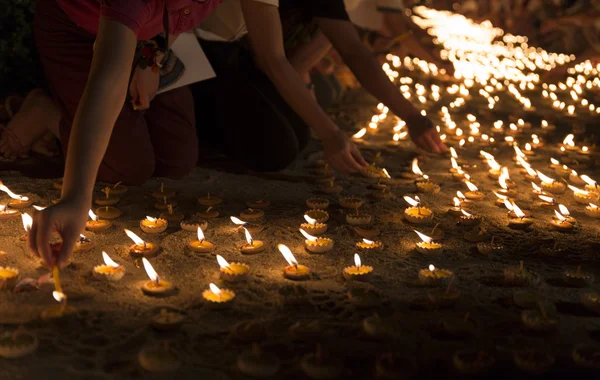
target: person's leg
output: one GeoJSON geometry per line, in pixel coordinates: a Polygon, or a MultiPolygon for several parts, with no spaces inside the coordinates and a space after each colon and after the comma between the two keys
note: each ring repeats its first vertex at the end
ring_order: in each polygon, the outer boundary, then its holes
{"type": "Polygon", "coordinates": [[[146,112],[145,117],[152,143],[154,147],[156,166],[154,175],[158,176],[179,178],[188,174],[196,167],[198,159],[198,147],[196,131],[196,124],[194,114],[194,101],[190,90],[187,86],[175,89],[158,95],[152,100],[150,109],[146,112]]]}
{"type": "MultiPolygon", "coordinates": [[[[63,151],[66,155],[73,119],[86,84],[92,59],[95,36],[76,26],[62,10],[55,0],[39,0],[37,4],[34,24],[36,43],[47,80],[55,102],[61,112],[61,119],[59,127],[59,135],[63,151]]],[[[123,108],[114,127],[108,147],[99,169],[97,179],[108,182],[122,182],[130,184],[139,184],[150,178],[154,171],[155,164],[153,147],[142,112],[133,111],[127,103],[123,108]]]]}

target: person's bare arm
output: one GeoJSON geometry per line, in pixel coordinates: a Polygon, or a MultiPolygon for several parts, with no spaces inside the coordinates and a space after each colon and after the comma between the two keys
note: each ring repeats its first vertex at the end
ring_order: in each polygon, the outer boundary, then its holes
{"type": "Polygon", "coordinates": [[[307,43],[299,45],[288,58],[290,63],[301,76],[305,74],[319,63],[320,60],[324,58],[331,48],[331,42],[325,37],[320,30],[314,38],[307,43]]]}
{"type": "Polygon", "coordinates": [[[398,116],[406,121],[413,140],[419,146],[430,151],[439,152],[445,151],[446,147],[441,141],[436,131],[430,132],[433,126],[428,118],[423,118],[415,107],[403,97],[399,91],[390,81],[383,71],[379,62],[362,42],[353,26],[349,21],[324,18],[318,18],[318,24],[342,58],[344,62],[351,70],[364,88],[387,106],[398,116]]]}
{"type": "Polygon", "coordinates": [[[273,83],[282,97],[290,106],[315,132],[323,142],[326,154],[329,152],[332,164],[343,171],[352,172],[359,171],[366,163],[356,148],[352,143],[345,140],[344,135],[312,97],[301,78],[286,57],[284,48],[281,24],[278,8],[274,6],[251,0],[242,0],[241,4],[248,31],[248,37],[258,65],[273,83]]]}

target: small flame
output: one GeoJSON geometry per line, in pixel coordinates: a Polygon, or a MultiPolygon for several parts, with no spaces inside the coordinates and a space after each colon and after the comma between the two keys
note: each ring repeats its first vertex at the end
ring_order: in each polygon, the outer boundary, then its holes
{"type": "Polygon", "coordinates": [[[532,149],[531,145],[530,143],[526,143],[525,148],[526,151],[531,151],[532,149]]]}
{"type": "Polygon", "coordinates": [[[582,196],[589,196],[590,194],[590,192],[584,190],[571,185],[568,185],[569,189],[570,189],[576,194],[582,196]]]}
{"type": "Polygon", "coordinates": [[[36,211],[41,211],[47,208],[43,206],[33,205],[34,209],[38,210],[36,211]]]}
{"type": "Polygon", "coordinates": [[[525,215],[521,209],[513,202],[512,205],[514,214],[519,218],[524,218],[525,216],[525,215]]]}
{"type": "Polygon", "coordinates": [[[305,231],[302,229],[299,230],[306,239],[312,242],[314,242],[318,241],[318,238],[313,236],[309,234],[305,231]]]}
{"type": "Polygon", "coordinates": [[[563,204],[559,204],[558,207],[561,214],[565,216],[570,216],[570,212],[563,204]]]}
{"type": "Polygon", "coordinates": [[[373,241],[366,239],[363,238],[363,241],[365,244],[372,245],[374,244],[374,241],[373,241]]]}
{"type": "Polygon", "coordinates": [[[599,207],[597,205],[590,203],[589,202],[589,207],[593,208],[594,209],[598,210],[599,207]]]}
{"type": "Polygon", "coordinates": [[[497,171],[501,169],[501,167],[500,165],[495,159],[491,158],[486,160],[489,167],[493,170],[497,171]]]}
{"type": "Polygon", "coordinates": [[[422,240],[423,242],[427,243],[431,243],[433,239],[430,237],[424,234],[423,234],[418,231],[414,230],[417,234],[422,240]]]}
{"type": "Polygon", "coordinates": [[[248,244],[253,245],[253,239],[249,231],[245,228],[244,229],[245,233],[245,237],[248,244]]]}
{"type": "Polygon", "coordinates": [[[508,199],[508,197],[502,194],[496,193],[498,192],[493,191],[494,195],[498,198],[502,200],[504,200],[508,199]]]}
{"type": "Polygon", "coordinates": [[[461,209],[462,214],[466,217],[469,218],[473,216],[473,215],[469,213],[464,210],[461,209]]]}
{"type": "Polygon", "coordinates": [[[563,141],[563,144],[566,145],[574,145],[574,134],[568,134],[563,141]]]}
{"type": "Polygon", "coordinates": [[[541,187],[540,187],[536,184],[533,182],[531,182],[532,188],[535,190],[533,191],[540,192],[541,194],[542,190],[541,187]]]}
{"type": "Polygon", "coordinates": [[[554,158],[550,158],[550,160],[551,164],[555,165],[559,165],[560,162],[554,158]]]}
{"type": "Polygon", "coordinates": [[[126,234],[136,245],[141,246],[145,245],[145,241],[131,231],[127,229],[124,229],[124,230],[126,234]]]}
{"type": "Polygon", "coordinates": [[[382,171],[383,173],[388,179],[391,178],[391,177],[388,172],[385,168],[382,168],[382,171]]]}
{"type": "Polygon", "coordinates": [[[563,222],[567,219],[556,210],[554,210],[556,218],[560,221],[563,222]]]}
{"type": "Polygon", "coordinates": [[[102,251],[102,254],[104,262],[107,266],[115,268],[117,268],[121,266],[111,259],[111,257],[104,251],[102,251]]]}
{"type": "Polygon", "coordinates": [[[394,140],[392,141],[398,142],[400,139],[400,135],[399,133],[395,133],[392,138],[394,140]]]}
{"type": "Polygon", "coordinates": [[[201,228],[198,225],[197,232],[197,236],[199,241],[202,242],[205,240],[205,236],[201,228]]]}
{"type": "Polygon", "coordinates": [[[282,244],[278,244],[278,248],[281,253],[290,266],[295,266],[295,268],[298,264],[298,263],[291,251],[288,247],[282,244]]]}
{"type": "Polygon", "coordinates": [[[524,154],[519,147],[515,144],[516,145],[513,145],[515,152],[516,156],[518,156],[523,157],[524,155],[524,154]]]}
{"type": "Polygon", "coordinates": [[[498,181],[502,189],[507,190],[508,188],[507,184],[506,183],[506,179],[505,175],[504,170],[503,170],[500,176],[498,181]]]}
{"type": "MultiPolygon", "coordinates": [[[[464,146],[466,142],[465,139],[461,139],[459,143],[460,148],[461,147],[464,146]]],[[[458,136],[458,133],[457,134],[458,136]]]]}
{"type": "Polygon", "coordinates": [[[472,183],[468,181],[465,182],[467,186],[471,192],[477,192],[478,190],[477,186],[476,186],[472,183]]]}
{"type": "Polygon", "coordinates": [[[216,258],[218,263],[221,268],[229,268],[229,263],[220,255],[216,255],[216,258]]]}
{"type": "Polygon", "coordinates": [[[7,187],[3,184],[0,183],[0,191],[4,191],[6,193],[13,199],[18,200],[27,201],[30,199],[27,197],[25,197],[14,193],[7,187]]]}
{"type": "Polygon", "coordinates": [[[423,176],[423,172],[421,170],[418,165],[418,158],[414,158],[411,165],[413,173],[417,175],[423,176]]]}
{"type": "Polygon", "coordinates": [[[459,166],[455,158],[453,157],[451,157],[451,165],[453,169],[459,169],[459,166]]]}
{"type": "Polygon", "coordinates": [[[431,264],[430,264],[428,268],[429,268],[430,272],[434,272],[435,270],[435,266],[431,264]]]}
{"type": "Polygon", "coordinates": [[[418,197],[415,197],[414,199],[408,196],[405,196],[403,197],[406,202],[413,207],[416,207],[420,206],[420,201],[418,197]]]}
{"type": "Polygon", "coordinates": [[[29,232],[32,226],[33,221],[31,216],[29,214],[25,213],[24,212],[21,216],[24,229],[27,232],[29,232]]]}
{"type": "Polygon", "coordinates": [[[61,303],[67,299],[66,295],[62,292],[54,290],[52,294],[54,298],[57,302],[61,303]]]}
{"type": "Polygon", "coordinates": [[[580,178],[589,185],[595,187],[597,186],[597,182],[592,179],[587,175],[581,175],[581,177],[580,178]]]}
{"type": "Polygon", "coordinates": [[[215,284],[211,283],[209,285],[210,290],[216,295],[219,296],[221,296],[222,292],[215,284]]]}
{"type": "Polygon", "coordinates": [[[308,223],[314,225],[317,223],[317,220],[312,218],[309,216],[305,214],[304,217],[304,218],[307,222],[308,223]]]}
{"type": "Polygon", "coordinates": [[[160,280],[158,275],[148,260],[144,257],[145,258],[142,258],[143,265],[147,274],[151,281],[155,282],[159,282],[160,280]]]}
{"type": "Polygon", "coordinates": [[[571,172],[571,176],[572,175],[576,177],[578,177],[578,173],[574,170],[572,168],[571,172]]]}
{"type": "Polygon", "coordinates": [[[542,200],[549,203],[554,203],[554,198],[548,196],[542,195],[537,196],[542,200]]]}
{"type": "Polygon", "coordinates": [[[460,191],[456,191],[458,192],[456,193],[458,198],[462,201],[464,201],[466,198],[464,194],[460,191]]]}
{"type": "Polygon", "coordinates": [[[234,216],[231,216],[230,219],[234,224],[239,225],[244,225],[247,223],[234,216]]]}
{"type": "Polygon", "coordinates": [[[367,128],[363,128],[360,130],[352,136],[352,137],[356,139],[360,139],[360,138],[364,137],[367,132],[367,128]]]}
{"type": "Polygon", "coordinates": [[[146,216],[146,219],[151,222],[154,223],[158,220],[157,219],[149,216],[146,216]]]}
{"type": "Polygon", "coordinates": [[[460,207],[461,205],[461,201],[456,197],[453,198],[454,207],[460,207]]]}
{"type": "Polygon", "coordinates": [[[458,157],[458,156],[455,149],[452,147],[449,148],[451,155],[451,157],[455,159],[459,158],[458,157]]]}
{"type": "Polygon", "coordinates": [[[555,182],[555,180],[545,175],[539,171],[537,171],[538,176],[544,184],[545,183],[551,184],[555,182]]]}
{"type": "Polygon", "coordinates": [[[480,150],[479,154],[483,156],[488,160],[494,160],[494,156],[487,152],[482,150],[480,150]]]}
{"type": "Polygon", "coordinates": [[[360,256],[356,253],[355,252],[354,258],[355,266],[358,268],[360,268],[362,264],[361,261],[360,256]]]}
{"type": "Polygon", "coordinates": [[[98,221],[98,218],[96,214],[90,209],[88,213],[90,217],[93,221],[98,221]]]}
{"type": "Polygon", "coordinates": [[[523,166],[527,172],[529,176],[534,177],[538,176],[537,175],[537,172],[529,165],[523,165],[523,166]]]}

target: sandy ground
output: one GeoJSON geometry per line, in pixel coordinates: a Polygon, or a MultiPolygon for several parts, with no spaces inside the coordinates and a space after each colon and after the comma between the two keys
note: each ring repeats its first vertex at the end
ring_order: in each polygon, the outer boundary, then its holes
{"type": "MultiPolygon", "coordinates": [[[[421,168],[443,189],[437,196],[422,195],[422,201],[436,213],[432,226],[417,228],[425,233],[435,224],[445,231],[444,254],[429,258],[414,251],[418,238],[401,214],[407,205],[401,196],[415,194],[414,182],[404,179],[391,187],[393,198],[381,201],[369,197],[372,179],[339,175],[337,182],[344,188],[342,195],[358,195],[366,200],[360,211],[374,216],[374,225],[380,229],[384,250],[360,253],[364,264],[374,266],[374,276],[370,284],[344,281],[341,269],[352,264],[359,237],[345,221],[346,212],[337,205],[337,196],[324,196],[331,200],[328,237],[335,240],[335,249],[324,254],[308,254],[298,230],[308,197],[315,196],[317,186],[309,182],[308,163],[318,157],[311,155],[274,180],[199,168],[185,181],[164,180],[164,184],[177,190],[177,203],[188,219],[198,209],[197,198],[209,192],[224,199],[219,218],[211,220],[205,237],[218,247],[214,254],[193,254],[185,248],[195,235],[174,226],[158,236],[145,234],[139,228],[139,221],[147,215],[158,216],[150,193],[160,185],[161,179],[130,190],[117,205],[124,213],[109,231],[85,234],[97,245],[92,251],[74,255],[72,264],[62,272],[62,281],[74,313],[52,321],[39,320],[40,312],[55,305],[51,286],[28,292],[0,291],[0,322],[4,331],[13,331],[19,324],[38,335],[40,344],[35,354],[18,360],[0,359],[0,379],[66,378],[103,379],[124,378],[245,379],[235,366],[237,355],[250,348],[250,343],[238,343],[231,337],[233,325],[247,320],[263,323],[268,334],[256,340],[264,352],[276,354],[283,366],[275,378],[287,379],[306,378],[300,369],[300,359],[321,343],[327,354],[344,362],[344,378],[371,379],[378,356],[394,351],[416,362],[420,378],[457,375],[450,362],[456,350],[486,348],[497,358],[493,376],[528,377],[512,364],[513,353],[527,347],[539,349],[556,356],[553,374],[589,376],[569,359],[573,345],[600,340],[600,317],[579,304],[580,295],[586,290],[566,286],[561,282],[562,272],[581,266],[585,272],[600,275],[597,253],[589,242],[600,232],[597,221],[583,215],[583,207],[573,202],[570,190],[558,198],[581,224],[576,232],[569,234],[550,231],[551,210],[533,208],[530,185],[513,165],[511,148],[503,144],[495,155],[501,164],[508,166],[519,190],[517,204],[533,212],[535,224],[528,233],[508,229],[505,209],[494,206],[496,183],[487,177],[487,166],[477,158],[478,146],[459,151],[460,157],[477,166],[467,170],[486,194],[486,200],[471,203],[470,212],[484,217],[483,227],[507,248],[503,254],[489,257],[482,256],[462,236],[467,229],[446,213],[457,190],[466,191],[466,185],[451,178],[449,158],[421,157],[421,168]],[[517,266],[520,260],[541,279],[529,288],[547,301],[548,312],[557,315],[561,322],[556,333],[536,335],[527,332],[520,322],[521,309],[513,302],[513,294],[524,289],[502,286],[501,279],[505,266],[517,266]],[[159,299],[144,295],[139,287],[148,279],[140,263],[127,254],[131,243],[122,228],[131,229],[149,242],[160,244],[162,252],[150,261],[161,277],[176,284],[178,291],[175,296],[159,299]],[[273,203],[265,210],[264,231],[254,236],[268,246],[264,253],[252,256],[241,255],[239,248],[244,242],[244,232],[230,223],[229,216],[243,212],[245,200],[266,199],[273,203]],[[452,270],[457,275],[452,287],[462,293],[454,307],[441,309],[429,306],[427,293],[437,289],[418,285],[417,272],[430,264],[452,270]],[[142,348],[167,342],[180,358],[181,366],[176,372],[164,375],[148,373],[138,365],[137,354],[142,348]],[[220,282],[215,254],[250,265],[252,272],[247,282],[231,285],[220,282]],[[282,268],[287,265],[276,247],[280,242],[289,246],[300,263],[313,269],[310,281],[295,282],[282,278],[282,268]],[[92,267],[101,263],[103,249],[128,270],[122,281],[113,284],[95,280],[91,275],[92,267]],[[435,332],[440,320],[462,319],[468,312],[479,333],[468,339],[452,339],[435,332]],[[148,322],[163,307],[177,308],[187,316],[181,330],[167,333],[155,331],[148,322]],[[212,282],[235,291],[237,296],[232,304],[218,311],[205,303],[200,293],[212,282]],[[350,303],[347,292],[356,287],[375,289],[384,303],[363,310],[350,303]],[[323,331],[300,342],[288,329],[298,321],[319,320],[323,331]],[[377,340],[362,332],[362,320],[377,313],[390,332],[377,340]],[[552,245],[566,248],[558,257],[543,256],[539,248],[552,245]]],[[[17,267],[23,277],[37,278],[46,273],[19,238],[24,234],[20,219],[0,222],[0,265],[17,267]]],[[[41,206],[59,197],[51,179],[31,179],[14,172],[2,172],[2,181],[16,192],[32,197],[41,206]]],[[[382,149],[383,165],[396,178],[417,154],[409,142],[404,142],[394,151],[382,149]]],[[[346,120],[364,122],[375,112],[374,105],[361,96],[350,99],[335,115],[346,120]]],[[[556,145],[547,145],[531,161],[534,167],[550,174],[547,163],[556,145]]],[[[392,133],[389,128],[368,139],[372,142],[388,141],[392,133]]],[[[480,117],[488,126],[494,119],[482,112],[480,117]]],[[[380,148],[372,145],[364,150],[370,156],[380,148]]],[[[464,119],[467,109],[452,115],[464,119]]]]}

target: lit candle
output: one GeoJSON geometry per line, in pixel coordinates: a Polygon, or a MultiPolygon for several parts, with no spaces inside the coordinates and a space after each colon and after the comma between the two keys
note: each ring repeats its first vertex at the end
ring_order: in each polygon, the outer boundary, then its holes
{"type": "Polygon", "coordinates": [[[480,224],[481,224],[482,218],[483,217],[479,216],[473,215],[464,210],[461,210],[462,216],[460,216],[460,223],[465,226],[476,226],[480,224]]]}
{"type": "Polygon", "coordinates": [[[131,255],[138,256],[150,257],[157,253],[159,249],[158,245],[152,243],[146,242],[134,233],[128,229],[124,229],[125,234],[135,243],[130,247],[129,251],[131,255]]]}
{"type": "Polygon", "coordinates": [[[243,254],[256,254],[261,252],[265,249],[263,241],[253,239],[249,231],[245,228],[244,228],[246,243],[242,245],[240,249],[243,254]]]}
{"type": "Polygon", "coordinates": [[[533,220],[531,218],[527,218],[525,213],[514,203],[512,203],[513,211],[516,218],[509,218],[509,227],[514,229],[525,230],[529,228],[533,224],[533,220]]]}
{"type": "Polygon", "coordinates": [[[333,249],[334,243],[333,239],[327,238],[319,238],[311,235],[305,232],[304,230],[300,229],[300,231],[305,238],[306,238],[305,243],[305,247],[309,252],[316,253],[322,253],[327,252],[333,249]]]}
{"type": "Polygon", "coordinates": [[[590,203],[596,202],[600,199],[597,193],[595,193],[580,189],[574,186],[570,185],[567,186],[573,191],[573,197],[576,202],[580,204],[586,204],[586,205],[590,203]]]}
{"type": "Polygon", "coordinates": [[[204,234],[201,228],[199,226],[197,229],[197,234],[198,240],[190,241],[187,246],[190,250],[197,253],[209,253],[215,250],[215,246],[211,243],[205,240],[204,234]]]}
{"type": "Polygon", "coordinates": [[[215,206],[220,205],[223,201],[221,198],[213,196],[209,193],[204,197],[200,197],[198,200],[199,204],[203,205],[204,206],[215,206]]]}
{"type": "Polygon", "coordinates": [[[23,227],[25,231],[25,234],[21,236],[20,240],[22,241],[26,241],[28,236],[28,234],[31,229],[33,223],[33,219],[32,218],[29,214],[25,213],[24,212],[21,216],[23,227]]]}
{"type": "Polygon", "coordinates": [[[432,221],[434,217],[434,212],[430,209],[422,206],[419,197],[412,198],[408,196],[403,196],[404,199],[411,207],[405,209],[404,214],[405,219],[411,223],[418,224],[423,224],[428,223],[432,221]]]}
{"type": "Polygon", "coordinates": [[[33,204],[33,200],[30,200],[28,197],[20,195],[14,193],[0,181],[0,190],[8,194],[11,199],[8,203],[7,206],[17,209],[21,209],[29,207],[33,204]]]}
{"type": "Polygon", "coordinates": [[[18,218],[21,214],[18,210],[12,209],[8,207],[5,205],[0,205],[0,220],[6,220],[14,218],[18,218]]]}
{"type": "Polygon", "coordinates": [[[95,247],[95,243],[82,234],[80,234],[80,238],[77,240],[73,249],[73,252],[76,253],[88,252],[89,251],[95,247]]]}
{"type": "Polygon", "coordinates": [[[228,263],[222,256],[218,255],[216,257],[218,263],[220,267],[220,278],[225,281],[230,282],[237,282],[244,281],[247,279],[250,269],[248,265],[241,263],[236,262],[228,263]]]}
{"type": "Polygon", "coordinates": [[[585,214],[593,218],[599,219],[600,217],[600,210],[598,206],[594,204],[590,203],[585,209],[585,214]]]}
{"type": "Polygon", "coordinates": [[[154,218],[149,216],[145,216],[147,217],[140,222],[140,229],[144,232],[152,234],[162,233],[166,230],[168,226],[168,222],[166,220],[159,218],[154,218]]]}
{"type": "Polygon", "coordinates": [[[400,174],[400,177],[405,179],[422,180],[423,176],[423,173],[419,167],[418,162],[418,158],[415,157],[412,161],[411,164],[411,171],[405,171],[400,174]]]}
{"type": "Polygon", "coordinates": [[[145,282],[142,286],[142,292],[145,294],[150,296],[161,297],[172,295],[176,290],[175,286],[171,283],[159,277],[159,276],[152,266],[148,260],[144,257],[142,259],[143,265],[148,276],[150,281],[145,282]]]}
{"type": "Polygon", "coordinates": [[[202,295],[205,300],[211,304],[218,305],[224,305],[230,303],[235,297],[235,292],[231,290],[227,289],[222,289],[218,288],[215,284],[211,283],[209,285],[209,289],[203,291],[202,295]]]}
{"type": "MultiPolygon", "coordinates": [[[[505,200],[504,201],[504,205],[508,211],[508,216],[511,218],[518,218],[517,214],[515,213],[514,206],[514,201],[507,199],[505,200]]],[[[525,216],[526,217],[530,217],[531,215],[529,211],[527,210],[521,210],[521,211],[525,216]]]]}
{"type": "Polygon", "coordinates": [[[542,189],[549,192],[553,194],[563,194],[566,188],[565,184],[561,182],[557,182],[557,181],[545,175],[539,171],[537,171],[538,176],[541,181],[541,185],[542,189]]]}
{"type": "Polygon", "coordinates": [[[544,195],[539,195],[539,197],[541,200],[540,206],[544,207],[545,208],[554,208],[556,204],[556,200],[554,198],[544,195]]]}
{"type": "Polygon", "coordinates": [[[441,244],[433,242],[432,238],[419,232],[415,230],[418,236],[421,238],[422,242],[416,243],[416,248],[419,253],[424,254],[436,254],[441,252],[443,248],[441,244]]]}
{"type": "Polygon", "coordinates": [[[366,225],[370,223],[372,219],[372,216],[367,214],[359,214],[359,209],[356,209],[356,213],[354,214],[346,214],[346,220],[350,225],[357,226],[366,225]]]}
{"type": "Polygon", "coordinates": [[[571,223],[567,222],[566,218],[562,215],[556,210],[555,211],[555,217],[551,222],[551,226],[556,230],[563,232],[570,232],[573,230],[573,226],[571,223]]]}
{"type": "Polygon", "coordinates": [[[359,255],[355,253],[354,258],[355,265],[348,267],[344,268],[343,275],[346,280],[367,281],[369,280],[373,272],[373,266],[368,266],[362,265],[362,263],[359,255]]]}
{"type": "Polygon", "coordinates": [[[303,231],[304,230],[310,234],[316,236],[316,235],[320,235],[326,232],[328,228],[327,224],[323,223],[318,223],[316,220],[305,214],[304,218],[306,221],[306,223],[302,223],[300,227],[303,231]]]}
{"type": "MultiPolygon", "coordinates": [[[[562,204],[558,204],[558,210],[559,212],[566,221],[571,224],[576,225],[577,223],[576,219],[574,218],[570,215],[570,211],[567,208],[567,207],[562,204]]],[[[555,215],[554,218],[557,218],[555,215]]]]}
{"type": "Polygon", "coordinates": [[[362,250],[367,250],[382,249],[384,244],[380,241],[374,241],[364,238],[363,237],[362,241],[356,243],[356,247],[362,250]]]}
{"type": "Polygon", "coordinates": [[[453,276],[453,272],[449,270],[436,268],[431,263],[427,269],[421,269],[418,274],[419,280],[422,284],[429,286],[441,286],[439,285],[447,286],[450,280],[453,276]]]}
{"type": "Polygon", "coordinates": [[[362,129],[353,135],[352,134],[352,139],[356,141],[357,142],[362,142],[362,138],[366,135],[367,131],[367,128],[362,128],[362,129]]]}
{"type": "Polygon", "coordinates": [[[264,230],[264,226],[258,224],[250,223],[244,221],[236,217],[232,216],[231,215],[230,219],[234,224],[241,227],[246,228],[249,232],[254,234],[259,233],[264,230]]]}
{"type": "Polygon", "coordinates": [[[125,274],[126,270],[125,267],[121,266],[111,259],[109,255],[104,251],[102,251],[103,261],[104,259],[104,265],[98,265],[94,267],[92,272],[94,277],[98,279],[107,281],[114,282],[121,280],[125,274]]]}
{"type": "Polygon", "coordinates": [[[284,268],[283,273],[284,277],[291,280],[295,280],[300,281],[309,279],[311,275],[310,269],[303,265],[298,264],[298,263],[291,251],[288,247],[280,243],[277,247],[289,265],[284,268]]]}
{"type": "Polygon", "coordinates": [[[109,221],[103,220],[99,220],[95,213],[91,210],[90,209],[88,213],[89,215],[91,220],[87,221],[86,224],[86,229],[93,232],[100,232],[105,230],[111,227],[112,225],[113,224],[109,221]]]}
{"type": "Polygon", "coordinates": [[[579,149],[578,149],[577,153],[583,156],[588,156],[590,154],[590,150],[587,146],[583,146],[579,149]]]}
{"type": "Polygon", "coordinates": [[[504,202],[508,200],[510,203],[512,200],[512,199],[505,195],[497,193],[498,192],[493,191],[494,194],[497,198],[495,202],[495,205],[499,207],[503,207],[507,204],[504,202]]]}
{"type": "Polygon", "coordinates": [[[458,197],[454,197],[453,200],[453,204],[454,206],[449,208],[447,213],[455,217],[460,217],[462,214],[462,203],[458,197]]]}
{"type": "Polygon", "coordinates": [[[459,165],[462,166],[467,164],[468,163],[464,160],[460,159],[456,151],[453,147],[450,147],[449,150],[450,150],[451,158],[452,159],[459,165]]]}
{"type": "Polygon", "coordinates": [[[53,298],[60,304],[55,307],[51,307],[47,309],[43,310],[40,316],[42,320],[46,320],[58,318],[62,317],[67,312],[72,312],[74,308],[67,308],[67,296],[61,291],[57,285],[56,290],[52,292],[53,298]]]}
{"type": "Polygon", "coordinates": [[[440,186],[432,182],[427,175],[423,175],[423,177],[422,177],[424,181],[417,181],[416,184],[416,190],[421,193],[438,194],[440,191],[440,186]]]}
{"type": "Polygon", "coordinates": [[[485,194],[479,191],[479,189],[474,184],[469,181],[465,182],[469,190],[469,191],[465,193],[465,197],[470,200],[481,200],[485,198],[485,194]]]}
{"type": "MultiPolygon", "coordinates": [[[[498,193],[506,196],[511,197],[516,195],[516,191],[510,188],[507,182],[509,181],[507,167],[503,168],[502,173],[499,178],[498,181],[501,188],[498,192],[498,193]]],[[[515,183],[511,181],[513,185],[515,183]]]]}
{"type": "Polygon", "coordinates": [[[328,221],[329,217],[329,213],[326,211],[318,209],[311,209],[313,210],[306,211],[304,215],[309,217],[319,223],[324,223],[328,221]]]}
{"type": "Polygon", "coordinates": [[[598,183],[586,175],[582,175],[581,178],[586,184],[585,189],[586,190],[593,192],[599,192],[598,183]]]}

